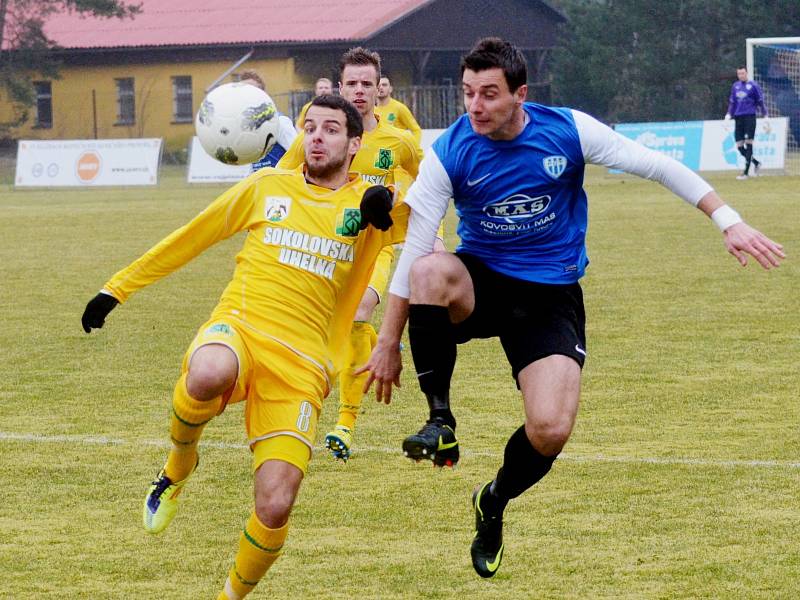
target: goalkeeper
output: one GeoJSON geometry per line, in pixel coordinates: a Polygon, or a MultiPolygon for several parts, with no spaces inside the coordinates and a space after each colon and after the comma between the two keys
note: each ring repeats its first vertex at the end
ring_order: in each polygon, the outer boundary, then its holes
{"type": "Polygon", "coordinates": [[[743,172],[737,176],[737,180],[746,180],[751,176],[749,171],[752,163],[754,169],[753,175],[758,177],[761,164],[753,155],[753,141],[755,136],[757,111],[761,110],[762,116],[767,117],[767,110],[764,104],[763,95],[759,86],[755,81],[749,80],[747,69],[740,66],[737,70],[737,81],[732,85],[729,97],[728,109],[725,115],[726,120],[733,118],[735,122],[734,138],[738,150],[745,160],[745,166],[743,172]]]}
{"type": "Polygon", "coordinates": [[[173,396],[170,429],[172,444],[166,463],[146,493],[143,509],[144,529],[159,534],[174,518],[179,494],[198,465],[198,443],[205,425],[230,403],[245,401],[245,425],[253,459],[255,507],[244,527],[235,560],[218,600],[238,600],[250,592],[279,556],[287,536],[289,516],[310,459],[322,402],[326,396],[359,302],[381,248],[404,238],[407,209],[402,203],[393,208],[390,191],[348,174],[349,166],[360,145],[363,130],[360,116],[351,104],[336,96],[314,98],[305,122],[304,165],[294,171],[264,168],[225,192],[196,217],[111,278],[87,306],[81,321],[86,332],[102,327],[109,312],[136,291],[168,275],[217,242],[243,230],[248,232],[232,278],[213,312],[187,350],[173,396]]]}

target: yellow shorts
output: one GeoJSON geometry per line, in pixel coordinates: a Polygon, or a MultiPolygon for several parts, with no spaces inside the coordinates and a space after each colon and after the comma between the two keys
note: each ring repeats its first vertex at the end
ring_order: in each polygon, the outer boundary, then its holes
{"type": "Polygon", "coordinates": [[[374,290],[377,295],[380,303],[383,294],[387,286],[394,256],[394,247],[390,245],[382,248],[377,258],[372,275],[368,284],[368,287],[374,290]]]}
{"type": "Polygon", "coordinates": [[[253,470],[257,469],[265,460],[282,460],[296,466],[305,473],[312,453],[322,401],[330,391],[326,373],[318,366],[300,356],[282,343],[253,331],[234,318],[212,315],[211,319],[203,325],[184,356],[183,369],[187,373],[192,354],[200,347],[209,344],[221,344],[231,349],[238,358],[238,375],[236,383],[226,395],[221,413],[226,404],[245,401],[245,425],[249,443],[254,457],[253,470]]]}

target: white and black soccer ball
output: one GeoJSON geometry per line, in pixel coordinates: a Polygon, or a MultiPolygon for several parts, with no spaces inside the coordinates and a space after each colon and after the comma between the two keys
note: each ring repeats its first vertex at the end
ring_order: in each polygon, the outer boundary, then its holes
{"type": "Polygon", "coordinates": [[[226,164],[242,165],[256,162],[269,152],[276,141],[279,127],[278,113],[274,103],[267,93],[254,85],[238,82],[221,85],[213,89],[204,99],[198,111],[195,121],[196,133],[203,148],[209,155],[226,164]]]}

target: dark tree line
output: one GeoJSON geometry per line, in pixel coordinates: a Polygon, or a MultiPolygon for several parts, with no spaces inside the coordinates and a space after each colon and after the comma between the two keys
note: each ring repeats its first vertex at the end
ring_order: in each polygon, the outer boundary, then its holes
{"type": "Polygon", "coordinates": [[[800,36],[800,0],[552,0],[551,4],[561,9],[570,21],[563,27],[562,45],[554,54],[552,66],[554,102],[581,109],[608,122],[674,120],[720,118],[725,112],[730,85],[735,80],[735,69],[745,64],[745,40],[749,37],[777,37],[800,36]]]}

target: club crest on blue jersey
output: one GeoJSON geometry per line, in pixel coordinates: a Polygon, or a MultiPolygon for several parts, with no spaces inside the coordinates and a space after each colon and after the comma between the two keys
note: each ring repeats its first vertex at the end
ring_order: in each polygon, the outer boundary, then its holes
{"type": "Polygon", "coordinates": [[[287,197],[283,197],[267,196],[265,199],[265,216],[266,220],[275,223],[285,220],[289,215],[291,203],[291,198],[287,197]]]}
{"type": "Polygon", "coordinates": [[[516,223],[526,221],[545,211],[549,206],[552,198],[548,195],[532,198],[524,194],[516,194],[499,202],[486,206],[483,210],[487,217],[494,219],[499,219],[507,223],[516,223]]]}
{"type": "Polygon", "coordinates": [[[552,155],[544,158],[542,161],[545,171],[554,179],[558,178],[565,172],[567,165],[567,158],[562,155],[552,155]]]}

